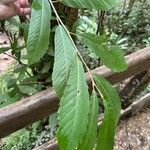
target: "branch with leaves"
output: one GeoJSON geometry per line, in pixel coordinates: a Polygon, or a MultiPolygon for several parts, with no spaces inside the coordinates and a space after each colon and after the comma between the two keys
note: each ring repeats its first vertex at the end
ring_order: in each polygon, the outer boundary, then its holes
{"type": "MultiPolygon", "coordinates": [[[[50,24],[52,17],[52,12],[54,12],[58,25],[55,29],[54,46],[55,44],[54,53],[54,64],[52,78],[54,88],[60,100],[60,104],[58,112],[58,122],[59,126],[57,134],[58,143],[61,150],[71,150],[75,149],[82,150],[92,150],[95,146],[97,150],[112,150],[114,142],[115,129],[119,119],[121,107],[119,97],[116,91],[111,84],[102,77],[94,74],[90,71],[72,38],[69,31],[61,19],[54,5],[53,1],[49,0],[33,0],[31,18],[27,42],[28,62],[28,66],[32,65],[41,59],[45,54],[49,46],[49,40],[51,31],[50,24]],[[103,122],[101,126],[97,128],[98,115],[99,109],[98,101],[99,101],[98,94],[103,101],[105,109],[103,122]],[[89,93],[84,70],[84,66],[89,74],[93,85],[92,93],[89,93]]],[[[123,52],[117,45],[109,45],[106,37],[87,33],[77,34],[77,37],[99,58],[100,58],[103,64],[113,71],[118,72],[126,71],[127,67],[125,61],[123,52]]],[[[83,9],[81,8],[101,10],[107,10],[115,6],[116,1],[112,0],[103,1],[95,0],[91,1],[83,0],[64,0],[63,3],[68,6],[83,9]]]]}
{"type": "MultiPolygon", "coordinates": [[[[58,121],[59,129],[58,127],[57,137],[60,149],[61,150],[72,150],[76,149],[81,150],[92,150],[94,147],[98,150],[112,150],[113,148],[115,131],[119,118],[121,109],[120,100],[118,94],[111,84],[101,76],[92,73],[88,67],[76,45],[67,26],[63,22],[55,6],[56,1],[48,0],[33,0],[31,16],[28,35],[26,43],[27,47],[27,53],[28,63],[27,65],[29,68],[37,63],[42,59],[49,49],[49,47],[53,48],[52,42],[50,40],[54,42],[54,61],[52,77],[53,85],[57,95],[60,100],[58,114],[58,121]],[[103,122],[101,126],[97,127],[99,108],[99,96],[103,101],[105,109],[103,122]],[[86,82],[85,69],[90,76],[92,83],[92,92],[90,93],[86,82]],[[55,17],[57,25],[51,27],[51,23],[55,17]],[[54,38],[52,35],[54,32],[54,38]]],[[[110,45],[105,35],[96,35],[88,33],[77,34],[73,33],[74,35],[98,57],[105,66],[115,72],[121,72],[127,70],[127,64],[125,63],[124,54],[120,47],[116,45],[110,45]]],[[[106,11],[117,5],[117,0],[79,0],[62,0],[64,1],[57,1],[67,6],[79,9],[93,9],[106,11]]]]}

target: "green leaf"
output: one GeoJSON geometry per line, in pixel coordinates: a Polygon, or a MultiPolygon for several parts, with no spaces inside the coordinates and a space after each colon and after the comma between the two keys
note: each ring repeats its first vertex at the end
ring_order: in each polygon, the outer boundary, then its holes
{"type": "Polygon", "coordinates": [[[48,63],[47,61],[44,65],[43,70],[42,68],[42,73],[47,73],[52,66],[52,63],[54,62],[50,61],[48,63]]]}
{"type": "Polygon", "coordinates": [[[103,64],[113,71],[117,72],[121,72],[126,70],[127,69],[127,65],[125,61],[124,54],[124,53],[121,49],[121,48],[117,46],[113,46],[109,48],[107,45],[107,41],[106,40],[103,36],[99,36],[91,34],[85,33],[87,34],[80,34],[81,38],[83,43],[87,46],[95,53],[97,57],[100,57],[103,64]]]}
{"type": "Polygon", "coordinates": [[[2,108],[12,103],[16,102],[16,100],[14,96],[13,98],[6,94],[1,94],[0,92],[0,108],[2,108]]]}
{"type": "Polygon", "coordinates": [[[97,75],[94,75],[94,79],[99,90],[98,92],[99,92],[103,100],[105,109],[104,115],[104,119],[102,124],[99,129],[98,140],[97,146],[97,150],[113,150],[114,143],[115,129],[117,125],[119,119],[121,108],[120,100],[118,95],[116,91],[109,82],[104,79],[104,78],[97,75]]]}
{"type": "Polygon", "coordinates": [[[25,41],[27,39],[29,28],[29,23],[25,23],[25,22],[22,23],[18,22],[16,18],[14,17],[12,17],[7,20],[10,24],[11,24],[24,30],[24,35],[25,41]]]}
{"type": "Polygon", "coordinates": [[[21,28],[26,32],[28,32],[28,27],[29,29],[28,25],[29,27],[28,23],[23,23],[25,22],[22,23],[18,22],[16,18],[14,16],[13,18],[9,18],[7,21],[13,25],[15,25],[17,27],[21,28]]]}
{"type": "Polygon", "coordinates": [[[88,87],[87,87],[85,75],[83,67],[80,61],[76,60],[73,64],[67,84],[67,86],[64,92],[64,94],[61,100],[60,101],[60,105],[58,117],[59,127],[58,134],[57,134],[59,146],[60,146],[60,150],[73,150],[78,147],[79,143],[81,143],[85,134],[88,121],[89,105],[89,100],[88,87]]]}
{"type": "Polygon", "coordinates": [[[4,47],[0,48],[0,54],[3,53],[4,53],[12,48],[10,47],[4,47]]]}
{"type": "Polygon", "coordinates": [[[104,10],[108,10],[112,8],[118,1],[119,0],[60,0],[58,1],[62,2],[67,5],[71,7],[78,8],[86,8],[91,9],[104,10]]]}
{"type": "Polygon", "coordinates": [[[72,43],[63,27],[60,25],[59,25],[56,30],[55,35],[55,58],[53,72],[52,76],[53,84],[53,85],[58,97],[61,97],[63,94],[69,75],[70,70],[71,68],[71,64],[72,64],[75,57],[75,51],[76,51],[72,43]]]}
{"type": "Polygon", "coordinates": [[[30,95],[30,96],[38,92],[38,89],[36,89],[36,86],[32,85],[18,85],[19,88],[21,93],[23,94],[30,95]]]}
{"type": "Polygon", "coordinates": [[[50,5],[48,1],[49,0],[34,0],[32,5],[31,22],[30,22],[28,38],[27,43],[28,61],[28,62],[30,65],[37,62],[38,61],[43,57],[46,52],[48,48],[49,42],[50,32],[50,28],[51,10],[50,5]]]}
{"type": "Polygon", "coordinates": [[[97,95],[95,91],[93,91],[92,94],[90,101],[90,108],[89,117],[87,130],[85,136],[84,134],[84,139],[80,146],[79,146],[78,150],[93,150],[94,146],[96,142],[97,136],[97,130],[98,114],[98,109],[99,111],[98,107],[99,108],[97,95]]]}

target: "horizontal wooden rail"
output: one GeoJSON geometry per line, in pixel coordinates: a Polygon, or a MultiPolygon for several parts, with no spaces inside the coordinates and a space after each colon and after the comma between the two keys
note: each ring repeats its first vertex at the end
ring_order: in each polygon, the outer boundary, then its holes
{"type": "MultiPolygon", "coordinates": [[[[130,107],[129,107],[123,111],[121,113],[120,120],[128,116],[132,116],[137,113],[138,113],[144,109],[145,108],[149,106],[150,106],[150,93],[146,95],[139,100],[131,104],[130,107]]],[[[33,149],[34,150],[59,150],[59,148],[57,142],[54,140],[52,140],[44,144],[43,145],[33,149]]],[[[100,117],[98,123],[99,126],[102,122],[101,121],[103,120],[100,120],[104,117],[100,117]]]]}
{"type": "MultiPolygon", "coordinates": [[[[51,88],[24,99],[8,106],[0,109],[0,138],[1,138],[10,134],[22,128],[39,120],[57,111],[58,107],[58,100],[53,89],[51,88]]],[[[111,71],[104,66],[98,68],[92,71],[95,73],[103,76],[109,80],[113,84],[123,80],[139,73],[143,71],[148,69],[150,66],[150,48],[146,48],[142,50],[141,50],[130,55],[126,56],[126,61],[128,65],[129,66],[127,71],[120,73],[115,73],[111,71]]],[[[88,75],[87,76],[87,81],[89,85],[90,83],[90,79],[88,75]]]]}

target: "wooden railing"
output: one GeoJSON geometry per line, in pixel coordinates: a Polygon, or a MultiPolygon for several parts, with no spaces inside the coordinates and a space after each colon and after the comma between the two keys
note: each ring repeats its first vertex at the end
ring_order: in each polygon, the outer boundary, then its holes
{"type": "MultiPolygon", "coordinates": [[[[59,102],[53,89],[51,88],[36,94],[30,97],[28,97],[8,106],[1,109],[0,110],[0,138],[4,137],[20,129],[37,121],[43,118],[48,116],[53,113],[57,111],[59,102]]],[[[114,84],[132,76],[137,74],[150,68],[150,48],[146,48],[134,53],[127,56],[126,57],[126,61],[128,65],[128,70],[124,72],[120,73],[115,73],[111,71],[104,66],[98,68],[92,71],[95,73],[103,76],[107,79],[113,84],[114,84]]],[[[90,87],[91,82],[89,77],[87,73],[87,82],[90,87]]]]}
{"type": "MultiPolygon", "coordinates": [[[[138,112],[142,111],[143,109],[144,108],[148,106],[150,106],[150,93],[146,95],[139,100],[133,103],[132,103],[130,107],[122,111],[121,114],[120,119],[121,119],[127,116],[136,114],[138,112]]],[[[56,139],[55,141],[54,139],[46,143],[39,147],[32,149],[35,150],[59,150],[59,148],[56,139]]],[[[101,118],[103,117],[99,117],[99,120],[98,125],[102,124],[101,123],[101,118]]]]}

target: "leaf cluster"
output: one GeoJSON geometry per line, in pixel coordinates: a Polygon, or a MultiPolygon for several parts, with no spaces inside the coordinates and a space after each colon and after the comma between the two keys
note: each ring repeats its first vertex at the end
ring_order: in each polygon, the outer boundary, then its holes
{"type": "MultiPolygon", "coordinates": [[[[44,81],[45,84],[45,76],[39,76],[41,71],[46,75],[49,75],[57,95],[60,100],[58,115],[58,124],[59,126],[57,134],[58,143],[61,150],[72,150],[76,149],[80,150],[85,149],[91,150],[95,148],[98,150],[112,150],[114,142],[115,129],[119,119],[120,111],[121,110],[119,97],[116,91],[110,83],[100,76],[93,74],[87,65],[79,51],[68,29],[63,22],[52,0],[33,0],[32,7],[31,17],[28,31],[26,35],[24,47],[25,47],[26,57],[27,63],[21,60],[22,53],[18,49],[18,44],[16,39],[14,36],[14,41],[11,45],[11,48],[15,50],[14,56],[19,62],[21,66],[18,71],[19,73],[15,80],[8,77],[7,80],[8,85],[7,86],[10,90],[12,94],[17,92],[18,93],[25,94],[20,96],[27,96],[32,94],[43,88],[40,83],[44,81]],[[104,119],[100,127],[97,127],[99,108],[99,96],[103,101],[105,109],[104,114],[104,119]],[[92,83],[92,92],[89,91],[86,81],[85,71],[89,73],[92,83]],[[54,52],[54,65],[50,66],[52,61],[50,52],[54,52]],[[57,23],[52,29],[52,19],[55,17],[57,23]],[[52,76],[49,72],[51,67],[53,71],[52,76]],[[47,63],[43,63],[45,58],[47,63]],[[25,85],[27,81],[28,85],[25,85]]],[[[127,70],[127,64],[125,63],[124,54],[120,47],[108,44],[107,37],[88,33],[77,34],[73,33],[86,47],[100,59],[104,65],[113,71],[120,72],[127,70]]],[[[92,0],[65,0],[60,2],[70,7],[84,9],[108,10],[116,4],[117,0],[92,0]]],[[[1,52],[5,52],[4,48],[1,52]]]]}

